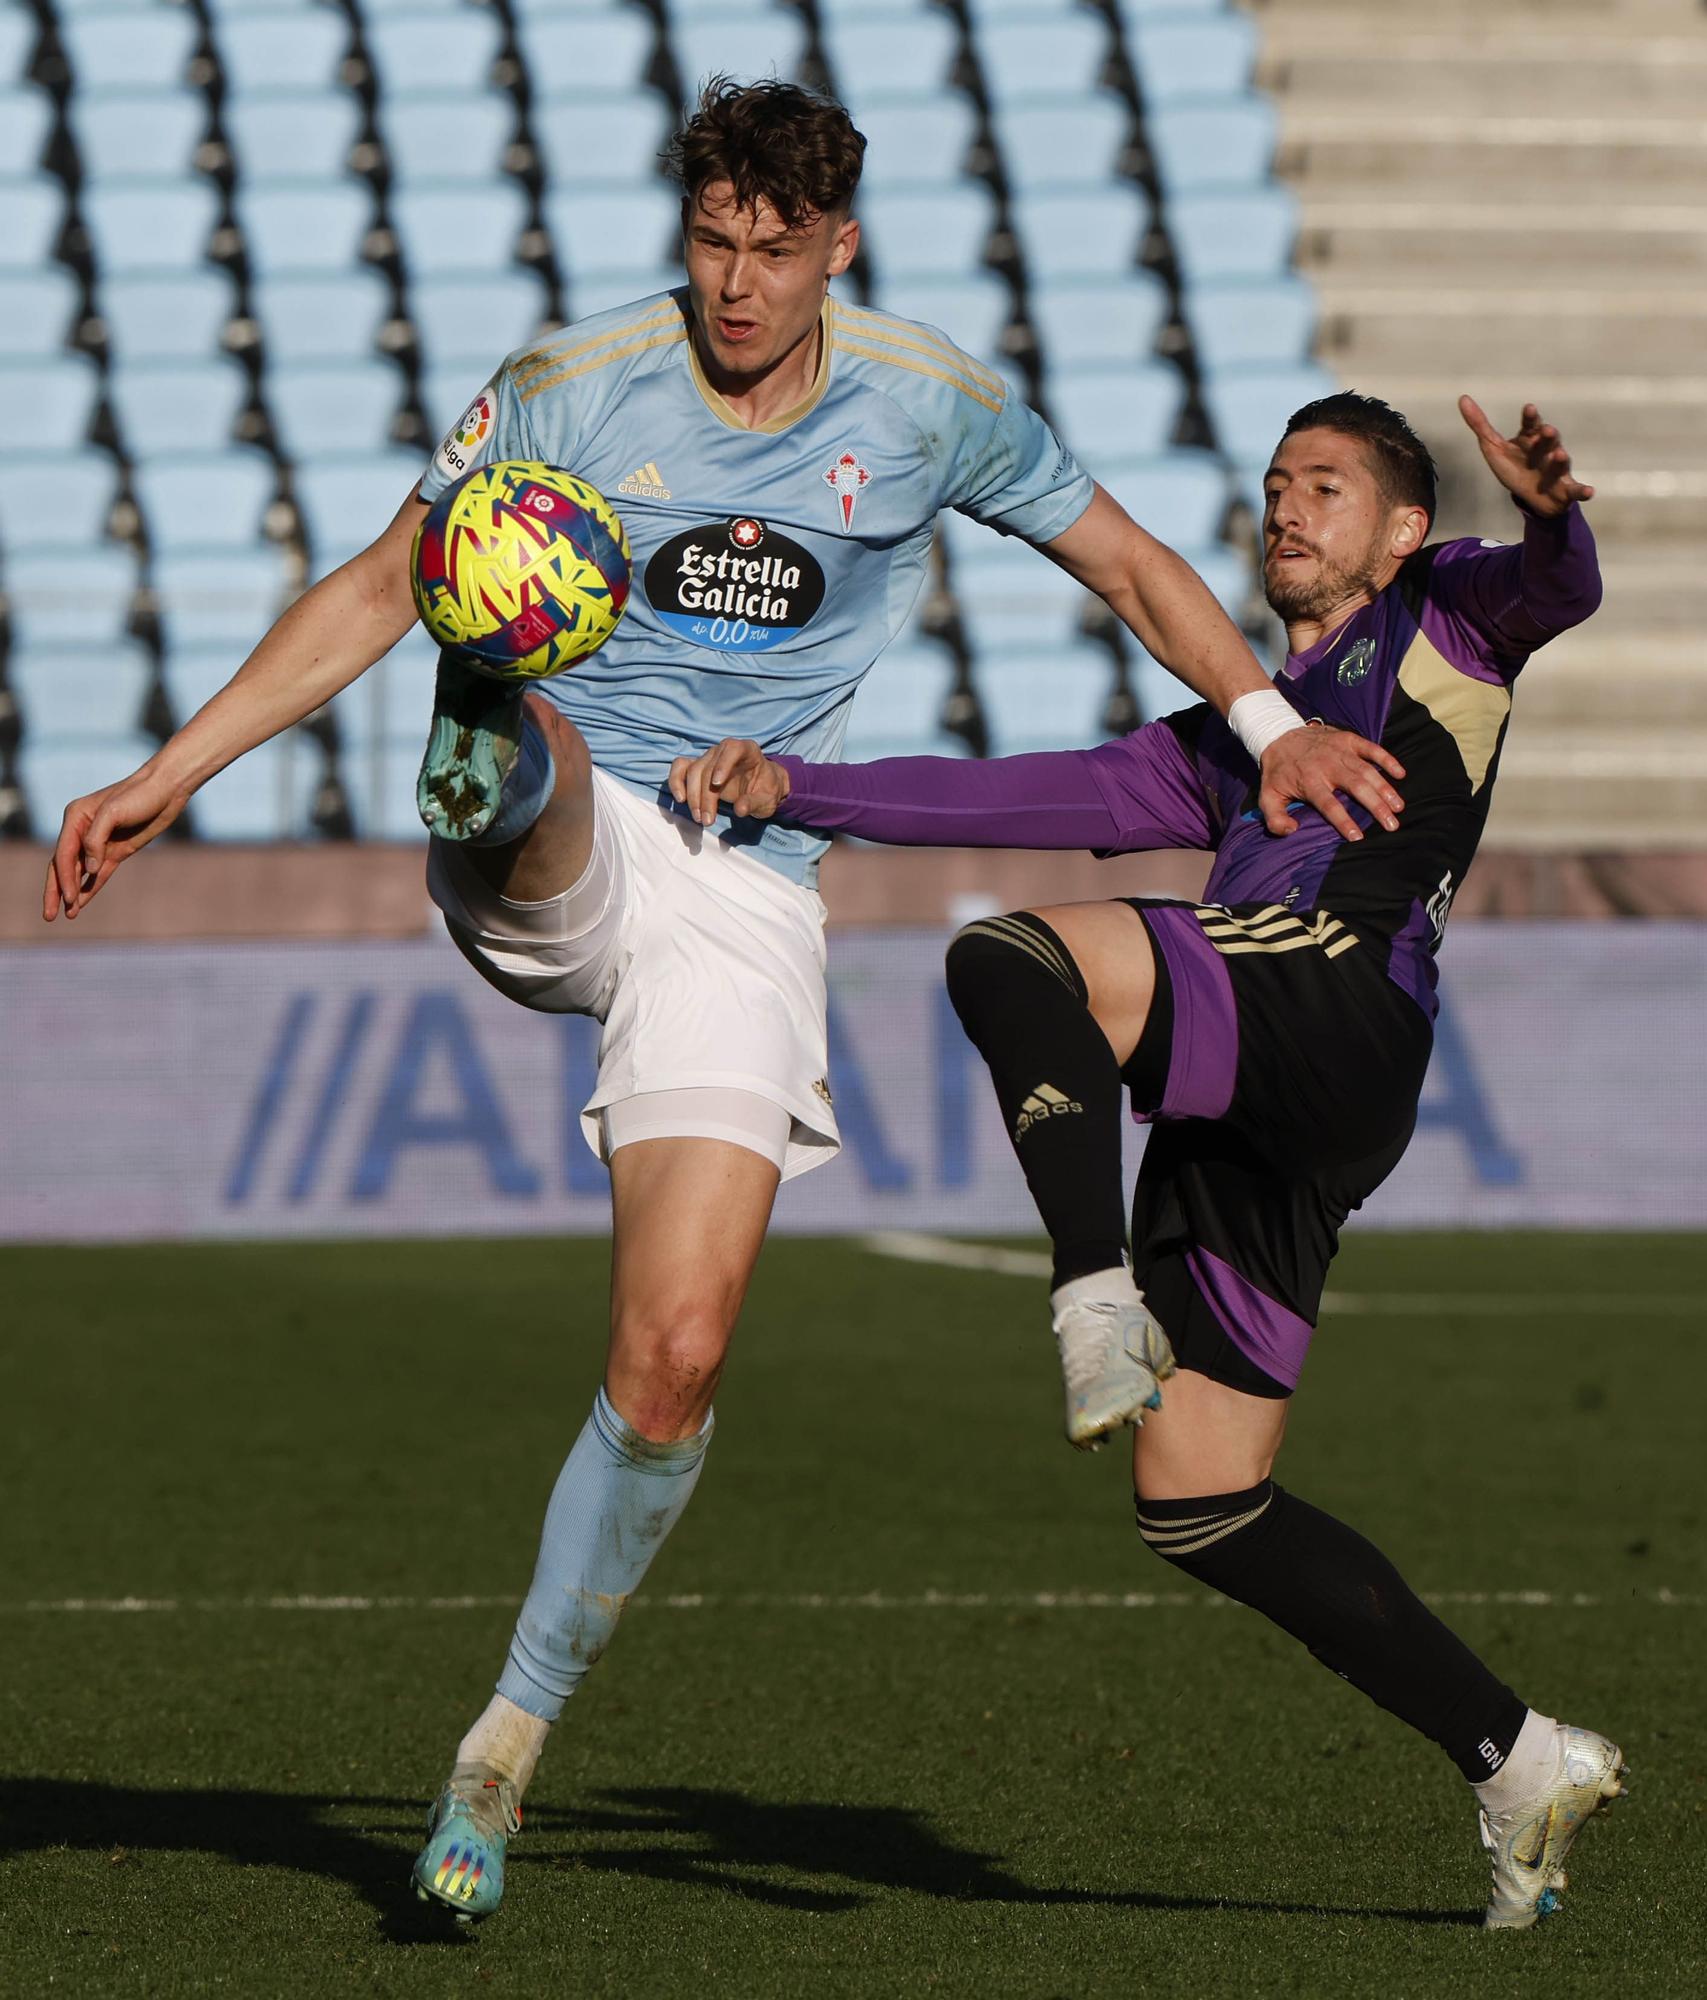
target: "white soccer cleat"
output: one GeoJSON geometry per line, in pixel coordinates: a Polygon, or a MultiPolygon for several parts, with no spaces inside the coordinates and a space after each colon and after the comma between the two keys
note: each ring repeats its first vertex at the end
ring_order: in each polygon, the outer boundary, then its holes
{"type": "Polygon", "coordinates": [[[1110,1432],[1126,1424],[1139,1425],[1144,1412],[1161,1407],[1160,1383],[1175,1373],[1175,1359],[1165,1333],[1145,1306],[1142,1295],[1125,1270],[1109,1270],[1071,1281],[1051,1294],[1053,1326],[1060,1353],[1066,1392],[1065,1430],[1068,1441],[1078,1449],[1097,1449],[1110,1432]]]}
{"type": "Polygon", "coordinates": [[[1485,1928],[1527,1929],[1556,1909],[1567,1879],[1562,1866],[1572,1844],[1591,1818],[1606,1811],[1626,1790],[1627,1771],[1619,1746],[1591,1731],[1555,1722],[1554,1773],[1538,1790],[1505,1812],[1480,1811],[1480,1837],[1491,1858],[1492,1886],[1485,1928]]]}

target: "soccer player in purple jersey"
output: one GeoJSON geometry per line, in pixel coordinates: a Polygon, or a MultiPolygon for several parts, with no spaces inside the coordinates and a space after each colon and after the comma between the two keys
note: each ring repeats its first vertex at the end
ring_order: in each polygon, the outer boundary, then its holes
{"type": "Polygon", "coordinates": [[[1256,807],[1257,767],[1211,707],[1192,707],[1100,747],[975,763],[934,757],[816,766],[736,740],[673,768],[674,793],[708,824],[719,808],[905,844],[1214,852],[1203,903],[1125,900],[1030,910],[966,927],[948,949],[948,992],[991,1074],[1019,1159],[1054,1246],[1053,1315],[1066,1380],[1068,1439],[1085,1447],[1132,1423],[1139,1533],[1160,1556],[1219,1592],[1259,1609],[1374,1700],[1438,1742],[1476,1789],[1493,1876],[1488,1927],[1525,1928],[1556,1905],[1565,1854],[1584,1822],[1622,1792],[1623,1755],[1610,1740],[1534,1712],[1425,1607],[1382,1554],[1347,1527],[1276,1486],[1271,1476],[1342,1222],[1392,1171],[1409,1141],[1431,1045],[1438,951],[1449,907],[1482,834],[1517,675],[1532,651],[1593,613],[1601,595],[1594,545],[1560,434],[1527,405],[1516,437],[1504,438],[1467,396],[1459,405],[1490,467],[1521,509],[1521,541],[1424,544],[1436,506],[1433,462],[1405,419],[1377,400],[1339,393],[1295,412],[1265,478],[1264,591],[1288,630],[1279,691],[1308,723],[1359,732],[1393,752],[1407,771],[1404,821],[1353,840],[1301,803],[1293,836],[1277,839],[1256,807]],[[1121,1206],[1121,1087],[1150,1129],[1128,1243],[1121,1206]]]}

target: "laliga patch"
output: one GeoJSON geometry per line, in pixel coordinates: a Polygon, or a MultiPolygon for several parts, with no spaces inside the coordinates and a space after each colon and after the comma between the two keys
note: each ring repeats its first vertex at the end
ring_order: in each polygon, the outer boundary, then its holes
{"type": "Polygon", "coordinates": [[[652,554],[644,573],[644,593],[665,626],[698,644],[722,651],[759,652],[782,644],[803,628],[823,603],[826,585],[822,568],[808,550],[755,517],[737,517],[727,522],[693,528],[666,541],[652,554]]]}
{"type": "Polygon", "coordinates": [[[446,436],[434,458],[434,467],[450,479],[459,478],[476,465],[491,434],[495,419],[497,399],[495,384],[488,384],[472,402],[460,420],[446,436]]]}
{"type": "Polygon", "coordinates": [[[851,450],[842,453],[826,471],[824,476],[836,497],[843,533],[851,531],[857,498],[873,476],[851,450]]]}

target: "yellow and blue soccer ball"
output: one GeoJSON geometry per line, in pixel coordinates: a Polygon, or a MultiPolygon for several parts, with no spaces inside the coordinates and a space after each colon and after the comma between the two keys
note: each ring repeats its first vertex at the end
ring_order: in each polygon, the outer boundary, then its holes
{"type": "Polygon", "coordinates": [[[608,639],[623,615],[630,589],[631,561],[625,530],[616,512],[597,489],[571,474],[540,462],[506,461],[469,471],[433,502],[415,534],[411,582],[419,618],[436,640],[476,670],[499,680],[537,680],[561,674],[585,659],[608,639]]]}

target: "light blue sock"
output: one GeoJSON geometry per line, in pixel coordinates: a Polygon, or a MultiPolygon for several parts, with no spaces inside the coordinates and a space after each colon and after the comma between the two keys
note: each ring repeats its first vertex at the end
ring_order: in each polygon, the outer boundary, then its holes
{"type": "Polygon", "coordinates": [[[680,1442],[660,1443],[645,1439],[622,1419],[601,1387],[590,1417],[562,1469],[549,1504],[536,1569],[496,1691],[533,1716],[552,1722],[611,1640],[619,1615],[693,1493],[714,1424],[709,1413],[701,1432],[680,1442]]]}
{"type": "Polygon", "coordinates": [[[555,784],[555,764],[547,739],[531,715],[524,713],[517,763],[502,788],[499,807],[490,824],[469,844],[498,846],[515,841],[531,827],[552,797],[555,784]]]}

